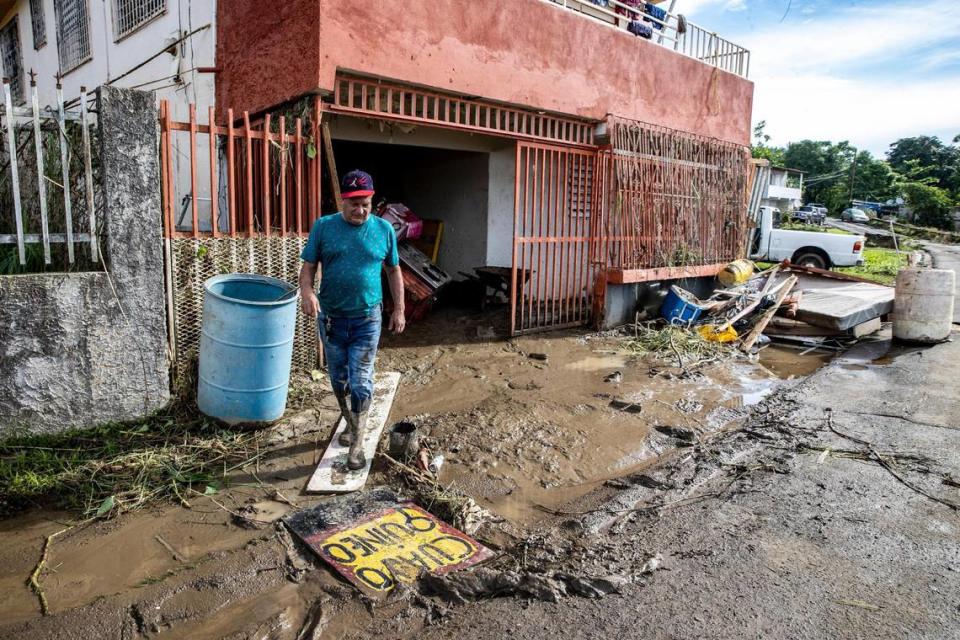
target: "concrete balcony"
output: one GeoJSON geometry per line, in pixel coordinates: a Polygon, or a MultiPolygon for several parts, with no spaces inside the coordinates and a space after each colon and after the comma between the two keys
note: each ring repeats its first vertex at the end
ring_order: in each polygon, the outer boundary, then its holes
{"type": "MultiPolygon", "coordinates": [[[[656,15],[639,11],[637,7],[618,0],[541,0],[579,14],[584,17],[609,25],[635,35],[639,32],[648,34],[651,41],[702,62],[745,78],[749,77],[750,51],[743,47],[721,37],[717,33],[693,23],[682,16],[657,7],[654,11],[656,15]]],[[[660,5],[664,0],[658,0],[651,5],[660,5]]],[[[641,7],[647,3],[640,2],[641,7]]]]}
{"type": "Polygon", "coordinates": [[[768,187],[764,197],[770,199],[775,199],[794,200],[798,201],[802,199],[802,191],[800,188],[796,188],[771,184],[768,187]]]}
{"type": "MultiPolygon", "coordinates": [[[[507,2],[465,2],[461,0],[405,0],[397,10],[386,11],[381,0],[287,0],[277,4],[256,0],[235,0],[217,3],[217,117],[225,118],[227,107],[255,114],[307,95],[331,95],[338,73],[377,79],[554,114],[570,115],[602,123],[609,113],[742,145],[750,144],[753,85],[745,76],[749,53],[686,22],[686,32],[678,35],[678,17],[669,15],[648,39],[627,31],[631,18],[583,0],[511,0],[507,2]]],[[[640,17],[634,31],[646,24],[640,17]]]]}

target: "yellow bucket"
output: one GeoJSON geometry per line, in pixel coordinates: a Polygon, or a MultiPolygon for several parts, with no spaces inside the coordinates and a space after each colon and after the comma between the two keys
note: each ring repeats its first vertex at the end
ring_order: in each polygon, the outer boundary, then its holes
{"type": "Polygon", "coordinates": [[[741,284],[751,277],[753,273],[753,264],[750,260],[740,259],[727,264],[719,273],[717,277],[723,286],[728,287],[736,286],[741,284]]]}

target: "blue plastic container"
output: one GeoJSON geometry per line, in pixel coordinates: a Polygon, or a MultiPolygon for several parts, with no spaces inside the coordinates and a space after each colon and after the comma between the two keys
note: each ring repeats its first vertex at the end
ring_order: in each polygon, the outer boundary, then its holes
{"type": "Polygon", "coordinates": [[[660,315],[671,324],[688,325],[700,317],[703,310],[695,296],[686,291],[675,286],[671,286],[660,309],[660,315]]]}
{"type": "Polygon", "coordinates": [[[229,424],[266,423],[279,419],[284,413],[288,390],[297,308],[296,287],[279,279],[253,274],[229,274],[212,277],[205,282],[199,361],[198,406],[201,412],[229,424]]]}

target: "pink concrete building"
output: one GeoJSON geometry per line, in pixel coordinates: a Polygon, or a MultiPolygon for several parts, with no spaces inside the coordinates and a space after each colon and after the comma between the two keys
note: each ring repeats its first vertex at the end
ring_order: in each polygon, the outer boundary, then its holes
{"type": "MultiPolygon", "coordinates": [[[[287,0],[281,3],[235,0],[218,3],[216,22],[216,127],[211,138],[225,137],[231,144],[217,143],[229,185],[217,187],[212,170],[210,192],[214,194],[211,234],[304,236],[315,217],[336,210],[328,173],[361,167],[374,174],[380,197],[407,205],[421,217],[444,223],[436,264],[454,277],[481,268],[502,270],[510,286],[510,320],[513,333],[592,323],[608,323],[633,312],[651,281],[712,274],[744,251],[747,228],[745,205],[753,84],[747,79],[750,53],[682,17],[682,0],[647,3],[633,0],[516,0],[507,1],[415,0],[389,4],[374,0],[287,0]],[[322,149],[326,129],[333,163],[322,149]]],[[[185,226],[168,221],[168,236],[201,235],[202,221],[185,226]]],[[[167,123],[168,138],[189,131],[189,123],[167,123]]]]}

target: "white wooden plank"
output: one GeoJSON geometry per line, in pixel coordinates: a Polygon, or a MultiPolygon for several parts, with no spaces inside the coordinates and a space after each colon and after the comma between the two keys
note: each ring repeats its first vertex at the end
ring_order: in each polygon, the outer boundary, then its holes
{"type": "Polygon", "coordinates": [[[72,204],[71,200],[68,143],[66,135],[66,122],[62,87],[58,80],[56,88],[58,107],[58,117],[59,141],[63,186],[65,226],[67,241],[68,258],[70,265],[75,262],[74,242],[73,235],[72,204]]]}
{"type": "Polygon", "coordinates": [[[306,493],[342,493],[360,490],[364,487],[381,435],[389,416],[401,375],[396,372],[384,372],[375,375],[374,392],[367,420],[367,428],[362,448],[367,461],[364,468],[354,471],[349,470],[346,465],[349,449],[340,445],[338,441],[340,435],[346,428],[346,421],[341,417],[330,443],[306,487],[306,493]]]}

